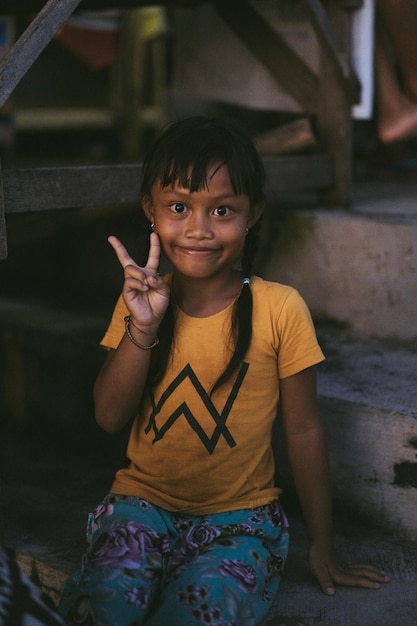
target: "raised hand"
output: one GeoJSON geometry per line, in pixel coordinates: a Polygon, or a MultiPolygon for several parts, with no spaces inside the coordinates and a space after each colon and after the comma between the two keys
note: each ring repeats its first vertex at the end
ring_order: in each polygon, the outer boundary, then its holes
{"type": "Polygon", "coordinates": [[[158,274],[158,270],[160,258],[160,242],[157,234],[153,232],[150,236],[150,247],[148,259],[144,268],[137,265],[121,242],[114,235],[107,239],[113,248],[124,271],[124,277],[123,296],[134,325],[148,334],[156,332],[168,306],[169,298],[169,287],[158,274]]]}

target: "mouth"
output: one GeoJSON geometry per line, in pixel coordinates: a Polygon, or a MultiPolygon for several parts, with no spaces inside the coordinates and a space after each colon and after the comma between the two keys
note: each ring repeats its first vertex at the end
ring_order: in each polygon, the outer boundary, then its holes
{"type": "Polygon", "coordinates": [[[194,256],[207,256],[219,252],[218,248],[212,248],[200,246],[189,246],[185,247],[181,246],[177,246],[177,248],[180,252],[194,256]]]}

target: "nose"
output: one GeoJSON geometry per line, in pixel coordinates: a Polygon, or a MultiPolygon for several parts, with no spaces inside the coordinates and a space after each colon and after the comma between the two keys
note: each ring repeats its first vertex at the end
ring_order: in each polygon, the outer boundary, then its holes
{"type": "Polygon", "coordinates": [[[208,215],[204,212],[197,211],[193,211],[187,221],[186,233],[185,233],[188,238],[192,238],[200,240],[212,238],[212,232],[210,224],[210,219],[208,215]]]}

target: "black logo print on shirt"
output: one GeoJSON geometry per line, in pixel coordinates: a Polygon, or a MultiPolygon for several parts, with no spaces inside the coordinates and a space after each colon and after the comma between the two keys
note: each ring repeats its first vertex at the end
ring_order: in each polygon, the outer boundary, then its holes
{"type": "Polygon", "coordinates": [[[179,417],[184,416],[190,426],[199,437],[209,453],[212,454],[222,434],[231,448],[237,445],[227,426],[226,422],[247,372],[249,364],[243,362],[222,411],[219,413],[208,394],[201,384],[190,364],[187,364],[165,390],[157,404],[151,391],[151,400],[153,408],[146,430],[147,435],[152,428],[155,436],[152,443],[155,443],[163,438],[179,417]],[[182,382],[189,379],[208,412],[215,422],[216,426],[211,437],[207,435],[187,404],[186,400],[182,401],[167,419],[164,425],[158,428],[155,419],[162,409],[166,401],[175,393],[181,394],[180,390],[182,382]]]}

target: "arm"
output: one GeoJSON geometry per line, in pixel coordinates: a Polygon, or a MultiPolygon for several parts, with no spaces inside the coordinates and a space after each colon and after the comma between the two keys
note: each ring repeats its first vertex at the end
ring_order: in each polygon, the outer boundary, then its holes
{"type": "Polygon", "coordinates": [[[372,588],[378,588],[382,582],[387,582],[388,578],[374,567],[356,562],[347,563],[342,561],[337,554],[333,544],[331,497],[327,451],[323,426],[319,416],[316,393],[316,377],[315,368],[311,367],[280,381],[283,422],[286,435],[289,459],[297,491],[306,522],[310,545],[309,554],[310,566],[324,593],[334,595],[334,584],[372,588]]]}
{"type": "MultiPolygon", "coordinates": [[[[116,350],[110,352],[97,378],[94,388],[95,413],[98,424],[107,432],[117,432],[131,419],[139,405],[147,379],[150,364],[151,350],[139,348],[125,334],[116,350]]],[[[144,346],[150,346],[154,341],[169,302],[169,287],[157,273],[160,255],[159,237],[152,232],[149,257],[146,265],[143,269],[135,264],[122,244],[114,236],[108,239],[113,247],[124,270],[125,277],[123,289],[123,296],[131,318],[129,326],[131,334],[137,342],[144,346]]]]}

